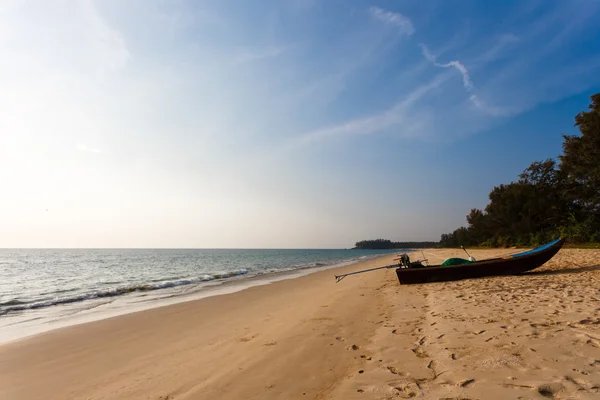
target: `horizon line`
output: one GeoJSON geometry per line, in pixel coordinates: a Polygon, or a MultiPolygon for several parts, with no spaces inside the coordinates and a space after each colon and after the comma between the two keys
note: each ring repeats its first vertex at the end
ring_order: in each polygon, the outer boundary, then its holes
{"type": "Polygon", "coordinates": [[[292,248],[288,247],[276,248],[247,247],[249,248],[219,247],[0,247],[0,250],[394,250],[392,249],[358,249],[354,247],[338,248],[292,248]]]}

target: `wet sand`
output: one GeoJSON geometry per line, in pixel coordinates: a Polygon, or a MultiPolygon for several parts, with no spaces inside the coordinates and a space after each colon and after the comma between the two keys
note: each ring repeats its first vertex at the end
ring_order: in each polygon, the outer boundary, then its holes
{"type": "MultiPolygon", "coordinates": [[[[392,269],[348,277],[336,285],[333,274],[384,265],[391,260],[391,256],[229,294],[154,309],[57,330],[0,346],[0,399],[11,399],[380,399],[407,398],[444,399],[590,399],[600,397],[600,250],[566,250],[535,272],[525,276],[499,277],[422,285],[400,286],[392,269]]],[[[455,250],[425,250],[431,262],[462,254],[455,250]]],[[[505,254],[512,250],[473,251],[476,258],[505,254]]]]}

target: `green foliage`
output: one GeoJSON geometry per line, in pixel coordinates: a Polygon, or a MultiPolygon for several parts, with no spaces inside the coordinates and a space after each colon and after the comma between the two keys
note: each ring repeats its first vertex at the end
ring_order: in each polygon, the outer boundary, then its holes
{"type": "Polygon", "coordinates": [[[422,248],[426,248],[437,247],[439,244],[436,242],[393,242],[389,240],[385,239],[378,239],[374,240],[366,240],[355,243],[355,249],[403,249],[422,248]]]}
{"type": "Polygon", "coordinates": [[[467,216],[468,227],[460,227],[451,233],[442,235],[440,242],[441,246],[455,247],[460,245],[505,247],[514,246],[533,246],[545,243],[558,236],[567,237],[573,243],[586,243],[600,240],[600,93],[592,96],[589,111],[579,113],[575,118],[575,125],[580,129],[580,135],[564,136],[563,151],[559,165],[552,159],[532,163],[519,177],[518,181],[494,187],[489,196],[490,201],[484,210],[472,209],[467,216]]]}

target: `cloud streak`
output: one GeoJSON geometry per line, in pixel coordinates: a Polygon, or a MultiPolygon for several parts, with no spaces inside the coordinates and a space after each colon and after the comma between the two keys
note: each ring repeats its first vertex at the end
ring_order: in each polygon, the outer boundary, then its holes
{"type": "MultiPolygon", "coordinates": [[[[398,230],[398,226],[426,226],[423,234],[439,234],[442,212],[432,217],[433,201],[459,182],[466,168],[486,176],[478,180],[469,175],[469,181],[487,185],[499,176],[471,166],[466,158],[457,163],[452,142],[483,133],[504,118],[599,86],[598,55],[598,11],[561,2],[545,3],[516,17],[521,2],[514,7],[474,8],[468,12],[426,4],[400,10],[356,5],[341,8],[339,2],[296,1],[302,10],[283,2],[97,1],[82,0],[75,2],[22,2],[0,10],[0,53],[6,55],[0,64],[0,178],[12,188],[0,209],[0,241],[9,246],[159,247],[164,246],[214,247],[345,246],[357,238],[388,233],[379,229],[389,223],[389,235],[415,235],[414,230],[398,230]],[[37,206],[58,209],[63,203],[66,219],[54,226],[41,226],[29,215],[37,206]],[[415,193],[427,193],[414,199],[387,179],[419,165],[415,193]],[[388,215],[398,215],[398,203],[412,215],[391,221],[388,215]],[[255,227],[266,227],[258,239],[244,234],[255,227]],[[147,225],[148,215],[165,229],[158,233],[147,225]],[[333,228],[325,234],[318,222],[326,219],[333,228]],[[293,243],[283,234],[295,225],[293,243]],[[315,232],[335,239],[315,241],[315,232]]],[[[503,158],[496,171],[516,159],[503,158]]],[[[519,133],[535,135],[519,123],[519,133]]],[[[461,221],[447,222],[448,230],[461,221]]]]}
{"type": "Polygon", "coordinates": [[[497,43],[488,50],[481,56],[475,60],[483,63],[493,61],[500,57],[501,53],[509,47],[518,43],[520,39],[516,35],[512,34],[502,34],[498,39],[497,43]]]}
{"type": "Polygon", "coordinates": [[[454,68],[458,70],[461,74],[463,78],[463,85],[468,92],[472,90],[474,86],[470,78],[468,69],[458,60],[453,61],[443,64],[437,62],[436,56],[431,53],[425,44],[421,43],[420,46],[424,57],[431,62],[436,66],[442,68],[454,68]]]}
{"type": "Polygon", "coordinates": [[[372,16],[376,19],[384,23],[392,25],[398,27],[402,32],[408,36],[412,35],[415,31],[415,30],[411,21],[409,18],[400,13],[396,12],[387,11],[377,7],[371,7],[369,10],[372,16]]]}
{"type": "MultiPolygon", "coordinates": [[[[443,64],[437,62],[437,57],[431,53],[425,44],[421,43],[420,45],[423,57],[439,68],[454,68],[462,74],[463,86],[466,92],[470,94],[468,98],[469,102],[476,108],[493,117],[499,117],[509,115],[514,113],[514,110],[500,107],[489,106],[483,101],[479,97],[475,92],[474,94],[475,88],[469,74],[469,70],[458,60],[451,61],[443,64]]],[[[507,42],[515,41],[515,36],[511,36],[507,39],[502,41],[502,46],[507,42]]],[[[500,50],[496,48],[492,48],[493,52],[492,56],[495,56],[500,50]]],[[[486,57],[490,57],[490,51],[484,56],[486,57]]]]}
{"type": "Polygon", "coordinates": [[[430,82],[417,88],[411,92],[403,99],[399,101],[385,111],[361,118],[356,119],[337,125],[315,130],[301,135],[296,144],[307,145],[328,138],[343,135],[370,134],[384,131],[393,127],[397,129],[406,136],[414,136],[415,130],[419,125],[414,123],[414,118],[411,117],[408,112],[415,104],[431,91],[440,86],[446,78],[442,75],[436,77],[430,82]]]}

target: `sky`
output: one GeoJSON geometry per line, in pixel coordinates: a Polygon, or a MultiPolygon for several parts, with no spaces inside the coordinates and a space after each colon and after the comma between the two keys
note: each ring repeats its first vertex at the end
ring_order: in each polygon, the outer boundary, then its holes
{"type": "Polygon", "coordinates": [[[600,90],[600,2],[595,0],[419,1],[275,0],[271,1],[57,0],[22,1],[2,0],[0,8],[0,247],[299,248],[347,248],[362,239],[434,240],[464,224],[469,209],[485,207],[492,187],[515,179],[532,162],[560,155],[563,134],[576,134],[573,117],[588,106],[590,95],[600,90]]]}

